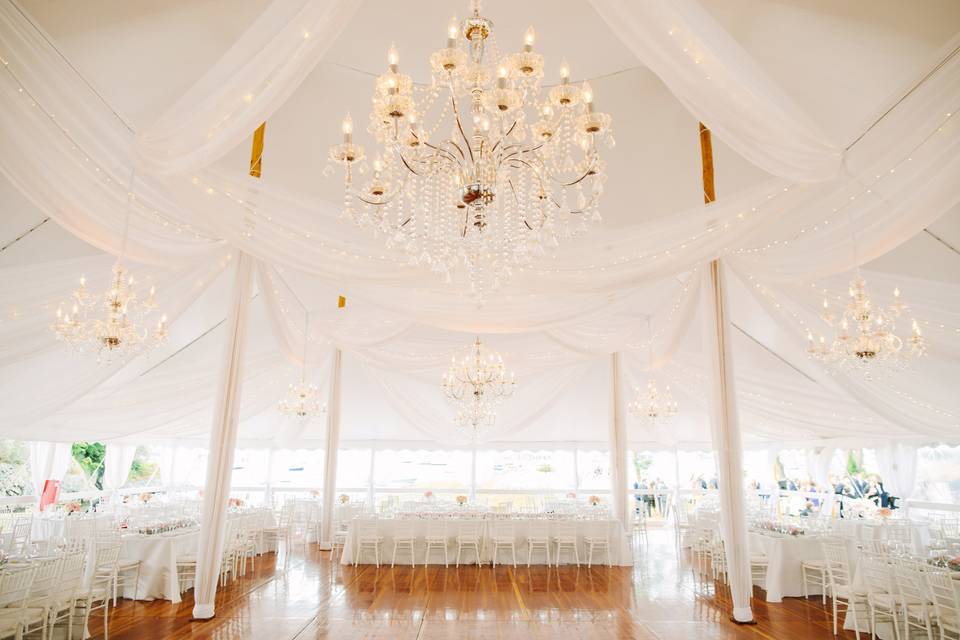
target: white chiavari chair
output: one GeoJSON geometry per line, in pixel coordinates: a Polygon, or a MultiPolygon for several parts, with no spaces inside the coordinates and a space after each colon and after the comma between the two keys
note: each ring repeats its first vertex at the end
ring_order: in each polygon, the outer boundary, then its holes
{"type": "Polygon", "coordinates": [[[412,520],[405,519],[395,520],[393,527],[393,539],[394,545],[391,560],[391,566],[392,568],[395,564],[399,550],[409,551],[410,556],[410,562],[411,566],[415,566],[415,551],[416,537],[414,523],[412,520]]]}
{"type": "Polygon", "coordinates": [[[960,638],[960,583],[952,578],[949,571],[943,570],[931,570],[924,574],[925,583],[933,602],[934,613],[941,640],[947,640],[947,638],[960,638]]]}
{"type": "Polygon", "coordinates": [[[584,539],[587,549],[588,558],[587,562],[588,568],[592,566],[595,553],[600,552],[605,554],[607,567],[611,566],[611,551],[609,529],[609,524],[605,521],[595,521],[587,523],[584,539]]]}
{"type": "Polygon", "coordinates": [[[853,577],[844,542],[825,541],[822,545],[827,575],[827,584],[832,607],[833,631],[836,636],[838,632],[838,611],[841,606],[845,607],[847,613],[853,615],[855,633],[859,639],[860,630],[858,606],[866,606],[866,592],[854,586],[853,577]]]}
{"type": "Polygon", "coordinates": [[[444,566],[447,567],[449,563],[449,553],[447,523],[445,520],[432,519],[427,522],[425,539],[426,547],[425,564],[429,564],[429,558],[431,550],[442,550],[444,555],[444,566]]]}
{"type": "Polygon", "coordinates": [[[900,636],[900,629],[898,621],[899,602],[898,593],[894,585],[892,566],[885,555],[868,552],[862,552],[859,566],[867,596],[867,603],[869,611],[871,630],[871,637],[875,637],[877,622],[890,621],[893,626],[895,637],[899,640],[900,636]]]}
{"type": "Polygon", "coordinates": [[[925,566],[919,562],[908,559],[900,559],[893,564],[893,581],[898,591],[900,612],[903,617],[903,638],[908,639],[912,637],[911,628],[924,632],[928,640],[933,640],[932,618],[933,610],[931,599],[928,593],[924,579],[925,566]]]}
{"type": "Polygon", "coordinates": [[[27,608],[27,601],[36,570],[35,566],[27,565],[11,567],[0,573],[0,638],[21,638],[29,616],[27,608]]]}
{"type": "Polygon", "coordinates": [[[51,635],[59,622],[67,621],[66,634],[68,639],[72,637],[73,618],[78,594],[82,586],[86,561],[86,551],[81,547],[80,549],[72,548],[64,551],[63,561],[59,580],[52,593],[48,609],[48,618],[47,622],[51,635]]]}
{"type": "Polygon", "coordinates": [[[354,563],[359,564],[360,557],[365,549],[373,552],[376,566],[380,567],[380,556],[383,537],[380,533],[378,520],[374,519],[361,519],[355,521],[356,525],[354,563]]]}
{"type": "Polygon", "coordinates": [[[580,567],[577,532],[577,525],[575,521],[569,520],[562,520],[557,522],[554,528],[553,539],[556,565],[559,566],[562,552],[565,550],[571,553],[576,565],[580,567]]]}
{"type": "Polygon", "coordinates": [[[456,566],[460,566],[463,550],[474,550],[477,565],[481,564],[481,522],[474,520],[463,520],[459,522],[458,531],[456,538],[457,545],[456,566]]]}
{"type": "Polygon", "coordinates": [[[501,550],[510,550],[513,566],[516,567],[516,536],[514,522],[511,520],[497,520],[491,524],[491,542],[493,549],[492,563],[495,568],[498,558],[498,552],[501,550]]]}

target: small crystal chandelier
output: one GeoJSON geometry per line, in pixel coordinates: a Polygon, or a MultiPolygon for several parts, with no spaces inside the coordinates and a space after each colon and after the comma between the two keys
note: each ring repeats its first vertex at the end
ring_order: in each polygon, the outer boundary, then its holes
{"type": "Polygon", "coordinates": [[[475,437],[483,429],[494,425],[496,414],[496,408],[501,399],[511,396],[517,382],[513,372],[507,373],[501,355],[494,352],[485,353],[479,336],[473,345],[459,360],[454,355],[449,369],[442,380],[442,387],[447,398],[457,403],[456,423],[475,437]]]}
{"type": "Polygon", "coordinates": [[[79,278],[79,288],[73,291],[70,301],[58,306],[55,322],[50,326],[58,340],[79,352],[96,351],[99,360],[110,362],[116,357],[122,360],[166,342],[167,337],[167,316],[163,315],[158,319],[155,329],[151,332],[144,327],[148,318],[157,306],[155,296],[155,287],[151,286],[145,299],[139,298],[135,288],[136,281],[123,264],[127,243],[133,194],[133,176],[131,175],[125,222],[120,255],[112,268],[109,288],[101,294],[92,294],[87,290],[85,275],[79,278]]]}
{"type": "Polygon", "coordinates": [[[598,205],[606,177],[598,149],[599,142],[612,146],[611,117],[594,109],[594,94],[588,83],[572,85],[568,64],[561,64],[559,84],[543,92],[544,60],[534,49],[535,31],[529,27],[521,50],[504,56],[498,49],[492,21],[480,15],[479,1],[473,0],[469,18],[449,23],[446,44],[430,56],[431,85],[415,86],[410,76],[400,72],[398,50],[390,46],[387,71],[376,78],[368,129],[381,148],[373,163],[373,176],[361,181],[355,175],[365,171],[365,149],[353,141],[353,122],[348,114],[342,124],[343,142],[330,148],[330,162],[344,166],[345,180],[344,216],[386,238],[387,247],[403,250],[411,264],[425,266],[451,280],[453,272],[465,264],[471,291],[478,297],[559,244],[559,240],[586,230],[586,222],[600,220],[598,205]]]}
{"type": "MultiPolygon", "coordinates": [[[[662,422],[670,419],[678,413],[678,403],[673,399],[669,385],[666,386],[664,392],[660,393],[655,379],[651,377],[648,381],[645,393],[637,386],[634,391],[634,399],[627,406],[629,412],[633,415],[647,419],[651,425],[655,425],[659,419],[662,422]]],[[[650,327],[650,317],[647,315],[648,343],[648,370],[653,372],[653,360],[652,351],[653,337],[650,327]]]]}
{"type": "Polygon", "coordinates": [[[829,302],[825,297],[820,318],[834,329],[835,335],[830,344],[822,334],[816,340],[811,330],[807,335],[807,352],[812,358],[825,364],[828,368],[837,372],[848,371],[858,371],[868,379],[882,376],[906,367],[911,359],[926,354],[927,344],[917,321],[913,318],[909,337],[900,337],[895,321],[906,313],[907,307],[901,302],[899,289],[895,288],[893,294],[894,302],[886,309],[873,303],[866,289],[866,283],[858,270],[848,289],[849,300],[838,317],[830,308],[829,302]]]}
{"type": "Polygon", "coordinates": [[[285,415],[297,418],[305,422],[315,415],[325,412],[326,407],[321,405],[318,387],[307,382],[307,351],[309,331],[309,311],[305,318],[304,341],[301,375],[298,382],[290,384],[287,394],[278,404],[278,410],[285,415]]]}

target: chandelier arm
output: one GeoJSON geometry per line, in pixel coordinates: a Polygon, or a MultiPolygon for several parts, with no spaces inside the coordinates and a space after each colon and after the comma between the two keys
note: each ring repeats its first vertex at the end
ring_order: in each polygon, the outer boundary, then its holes
{"type": "MultiPolygon", "coordinates": [[[[503,140],[509,137],[518,124],[519,120],[515,119],[513,123],[506,133],[502,133],[500,140],[497,141],[491,149],[489,153],[494,153],[503,140]]],[[[505,146],[504,149],[505,150],[510,146],[505,146]]]]}
{"type": "Polygon", "coordinates": [[[372,206],[382,206],[390,204],[398,195],[402,194],[405,188],[408,177],[408,174],[404,174],[400,184],[391,196],[387,197],[380,201],[374,201],[366,199],[365,197],[358,192],[354,192],[352,195],[363,202],[372,206]]]}
{"type": "Polygon", "coordinates": [[[475,160],[469,139],[467,138],[463,129],[455,96],[451,96],[452,107],[457,127],[465,143],[465,145],[470,155],[471,163],[475,163],[475,160]]]}

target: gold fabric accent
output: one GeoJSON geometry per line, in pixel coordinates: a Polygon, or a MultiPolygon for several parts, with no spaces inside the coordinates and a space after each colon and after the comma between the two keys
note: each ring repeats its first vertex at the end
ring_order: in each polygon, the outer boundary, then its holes
{"type": "Polygon", "coordinates": [[[253,139],[249,172],[252,177],[261,178],[262,158],[264,146],[265,121],[254,131],[253,139]]]}

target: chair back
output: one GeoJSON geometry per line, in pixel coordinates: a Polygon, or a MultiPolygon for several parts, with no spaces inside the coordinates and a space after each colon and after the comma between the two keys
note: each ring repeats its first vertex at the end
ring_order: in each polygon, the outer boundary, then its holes
{"type": "Polygon", "coordinates": [[[433,538],[447,538],[447,523],[445,520],[433,519],[427,522],[426,533],[427,536],[433,538]]]}
{"type": "Polygon", "coordinates": [[[35,574],[30,588],[29,595],[29,600],[44,599],[49,598],[53,592],[60,579],[60,575],[63,565],[63,556],[37,559],[30,563],[35,569],[35,574]]]}
{"type": "Polygon", "coordinates": [[[885,594],[891,594],[896,593],[893,583],[893,578],[892,567],[884,555],[867,552],[861,554],[860,567],[865,587],[872,593],[885,594]]]}
{"type": "Polygon", "coordinates": [[[480,531],[480,522],[476,520],[463,520],[459,522],[459,535],[466,537],[479,537],[480,531]]]}
{"type": "Polygon", "coordinates": [[[97,571],[113,570],[118,562],[121,548],[120,543],[108,542],[97,543],[96,549],[95,566],[97,571]]]}
{"type": "Polygon", "coordinates": [[[402,538],[407,539],[415,537],[415,524],[413,520],[405,519],[397,519],[393,525],[393,532],[394,538],[402,538]]]}
{"type": "Polygon", "coordinates": [[[925,585],[923,573],[916,563],[907,561],[898,563],[893,566],[894,581],[899,593],[902,602],[905,608],[908,602],[912,606],[919,602],[921,607],[925,608],[925,603],[930,602],[925,585]]]}
{"type": "Polygon", "coordinates": [[[926,587],[933,602],[935,614],[941,626],[946,627],[950,621],[955,621],[951,628],[956,629],[960,624],[960,595],[957,581],[952,578],[949,571],[943,570],[933,570],[925,573],[924,576],[926,587]]]}
{"type": "Polygon", "coordinates": [[[86,561],[86,553],[82,550],[78,552],[68,553],[63,556],[63,560],[59,582],[56,586],[55,591],[55,596],[57,601],[62,603],[72,600],[80,589],[83,581],[86,561]]]}
{"type": "Polygon", "coordinates": [[[529,523],[528,533],[528,537],[539,540],[542,539],[547,539],[549,536],[549,522],[542,520],[534,520],[529,523]]]}
{"type": "Polygon", "coordinates": [[[570,537],[576,537],[577,530],[577,526],[574,521],[564,520],[556,523],[554,530],[555,536],[567,538],[570,537]]]}
{"type": "Polygon", "coordinates": [[[492,526],[492,535],[496,538],[515,538],[515,526],[513,521],[507,520],[496,520],[492,526]]]}
{"type": "Polygon", "coordinates": [[[363,540],[375,539],[375,538],[379,537],[379,522],[375,519],[366,519],[358,521],[357,530],[358,539],[363,540]]]}
{"type": "Polygon", "coordinates": [[[821,546],[823,552],[828,579],[830,583],[833,587],[849,587],[852,583],[852,576],[850,570],[846,549],[843,543],[839,543],[828,541],[824,541],[821,546]]]}
{"type": "Polygon", "coordinates": [[[20,550],[30,537],[32,525],[32,516],[21,516],[16,519],[13,524],[10,538],[8,544],[8,551],[14,553],[20,550]]]}
{"type": "Polygon", "coordinates": [[[0,575],[0,607],[9,608],[16,608],[23,607],[29,594],[36,568],[32,565],[26,565],[22,567],[9,568],[0,575]]]}

